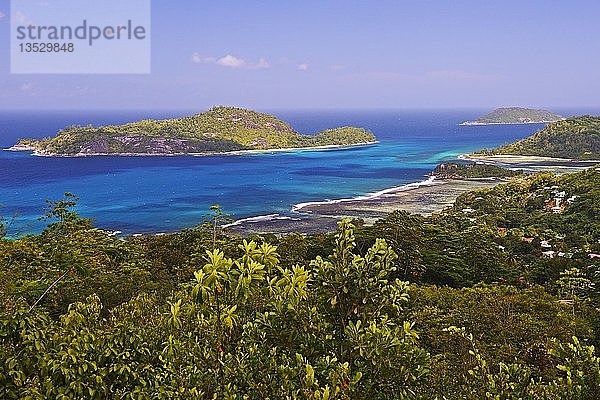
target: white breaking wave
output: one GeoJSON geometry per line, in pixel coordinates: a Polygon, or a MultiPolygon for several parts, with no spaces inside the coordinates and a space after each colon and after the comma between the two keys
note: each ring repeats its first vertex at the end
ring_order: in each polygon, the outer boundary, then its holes
{"type": "Polygon", "coordinates": [[[291,212],[301,212],[301,209],[305,207],[314,205],[333,204],[355,201],[370,200],[383,196],[387,194],[399,192],[414,189],[423,186],[431,186],[441,184],[441,182],[435,182],[435,176],[430,176],[429,178],[423,181],[385,189],[377,192],[351,198],[345,198],[333,200],[319,201],[301,203],[295,204],[292,208],[291,212]]]}
{"type": "Polygon", "coordinates": [[[246,223],[255,223],[267,221],[278,220],[293,220],[297,221],[302,219],[298,218],[294,218],[287,216],[282,216],[279,214],[270,214],[266,215],[263,215],[252,217],[241,219],[229,224],[223,226],[228,227],[237,226],[246,223]]]}

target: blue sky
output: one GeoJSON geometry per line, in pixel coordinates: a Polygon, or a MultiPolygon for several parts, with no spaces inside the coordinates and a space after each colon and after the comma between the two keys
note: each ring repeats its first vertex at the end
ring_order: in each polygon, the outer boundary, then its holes
{"type": "Polygon", "coordinates": [[[0,0],[0,90],[0,109],[203,109],[220,104],[262,109],[285,108],[481,108],[515,105],[553,108],[600,106],[600,26],[597,22],[600,6],[599,1],[486,1],[482,0],[428,1],[322,1],[178,1],[152,0],[152,74],[141,75],[11,75],[9,63],[9,0],[0,0]]]}

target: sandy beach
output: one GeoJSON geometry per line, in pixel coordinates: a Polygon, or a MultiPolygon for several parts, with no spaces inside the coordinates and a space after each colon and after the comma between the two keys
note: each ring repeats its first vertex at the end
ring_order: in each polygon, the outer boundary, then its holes
{"type": "Polygon", "coordinates": [[[521,169],[527,172],[549,172],[561,174],[577,172],[591,167],[600,163],[598,160],[579,160],[560,158],[533,156],[505,155],[483,155],[463,154],[458,157],[459,159],[496,165],[511,169],[521,169]]]}

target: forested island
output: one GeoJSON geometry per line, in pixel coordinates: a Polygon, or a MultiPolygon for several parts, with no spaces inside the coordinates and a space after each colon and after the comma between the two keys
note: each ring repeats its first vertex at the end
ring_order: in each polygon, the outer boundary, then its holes
{"type": "Polygon", "coordinates": [[[301,135],[288,124],[271,115],[245,109],[229,107],[215,107],[208,111],[188,117],[162,120],[147,120],[120,125],[95,127],[91,126],[71,126],[59,131],[55,137],[42,139],[22,139],[10,150],[23,151],[33,151],[35,155],[45,156],[160,155],[218,154],[245,151],[257,151],[308,148],[326,148],[376,143],[375,135],[361,128],[343,127],[325,130],[314,135],[301,135]]]}
{"type": "Polygon", "coordinates": [[[600,160],[600,117],[590,115],[570,118],[549,124],[541,130],[528,138],[491,150],[487,150],[477,153],[483,155],[513,155],[550,157],[577,160],[600,160]]]}
{"type": "Polygon", "coordinates": [[[504,108],[498,108],[489,113],[482,116],[473,121],[466,121],[460,124],[463,125],[477,125],[500,124],[517,124],[540,123],[546,123],[564,120],[563,116],[559,114],[545,110],[516,107],[506,107],[504,108]]]}

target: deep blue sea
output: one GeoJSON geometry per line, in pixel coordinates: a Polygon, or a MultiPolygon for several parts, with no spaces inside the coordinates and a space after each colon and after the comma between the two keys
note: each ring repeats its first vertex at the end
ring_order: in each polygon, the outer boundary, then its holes
{"type": "MultiPolygon", "coordinates": [[[[43,214],[46,199],[60,199],[65,192],[72,192],[81,198],[78,209],[83,216],[94,218],[97,227],[121,231],[125,234],[169,232],[196,225],[212,204],[218,204],[235,219],[268,214],[290,215],[290,208],[296,203],[354,197],[392,187],[420,181],[441,161],[455,158],[459,154],[514,141],[525,137],[540,129],[543,125],[458,126],[460,122],[476,117],[486,110],[449,111],[445,110],[414,111],[402,110],[357,111],[267,111],[287,121],[299,132],[309,134],[328,128],[347,125],[363,127],[372,131],[381,142],[377,145],[339,150],[229,156],[183,157],[121,157],[57,158],[35,157],[26,152],[0,151],[0,216],[16,216],[13,232],[21,234],[41,231],[43,224],[36,219],[43,214]]],[[[52,136],[60,129],[71,124],[107,125],[133,121],[144,118],[167,118],[195,113],[191,111],[163,111],[33,112],[0,112],[0,148],[10,147],[18,138],[52,136]]],[[[572,110],[567,115],[579,113],[572,110]]]]}

